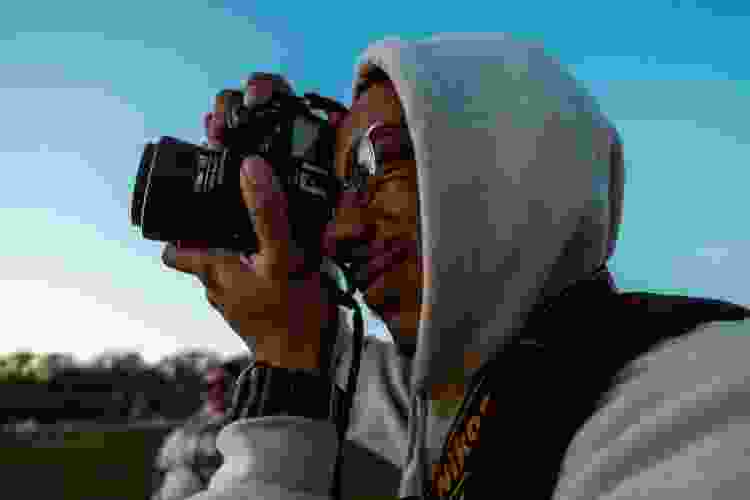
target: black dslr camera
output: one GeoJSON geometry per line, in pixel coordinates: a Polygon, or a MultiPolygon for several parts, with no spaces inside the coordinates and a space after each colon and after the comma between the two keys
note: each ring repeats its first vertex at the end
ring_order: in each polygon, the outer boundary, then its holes
{"type": "Polygon", "coordinates": [[[242,160],[249,155],[260,155],[271,165],[288,198],[291,238],[301,248],[318,249],[321,232],[331,217],[340,188],[334,172],[335,131],[326,120],[313,111],[345,112],[346,108],[334,101],[312,93],[297,98],[287,87],[273,92],[269,99],[262,102],[250,102],[240,91],[224,91],[224,149],[216,150],[164,136],[146,144],[142,154],[133,192],[131,207],[131,223],[140,228],[144,238],[157,241],[202,241],[212,248],[225,248],[252,254],[258,251],[258,241],[240,191],[239,171],[242,160]]]}

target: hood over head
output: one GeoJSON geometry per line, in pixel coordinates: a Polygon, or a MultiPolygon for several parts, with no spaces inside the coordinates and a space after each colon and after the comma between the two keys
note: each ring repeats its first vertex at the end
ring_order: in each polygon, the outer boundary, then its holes
{"type": "Polygon", "coordinates": [[[619,138],[591,95],[561,65],[538,46],[524,43],[504,34],[445,34],[415,42],[390,38],[371,45],[358,60],[353,89],[374,65],[388,73],[400,98],[415,149],[419,183],[424,284],[423,303],[411,382],[413,391],[430,394],[435,384],[456,383],[457,372],[468,377],[521,329],[531,309],[540,302],[556,296],[576,282],[591,276],[613,253],[622,211],[623,165],[618,152],[619,138]]]}

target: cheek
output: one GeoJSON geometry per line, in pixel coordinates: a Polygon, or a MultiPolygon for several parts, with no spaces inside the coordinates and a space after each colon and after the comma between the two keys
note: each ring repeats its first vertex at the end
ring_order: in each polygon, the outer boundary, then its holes
{"type": "Polygon", "coordinates": [[[398,178],[392,178],[384,182],[379,183],[377,178],[371,178],[369,182],[368,189],[377,207],[394,215],[401,214],[407,216],[412,215],[416,215],[418,208],[418,190],[416,180],[409,176],[405,176],[398,178]]]}
{"type": "Polygon", "coordinates": [[[368,301],[381,306],[386,305],[398,306],[404,312],[418,312],[420,302],[422,279],[421,266],[417,257],[402,263],[388,272],[378,286],[369,288],[366,295],[368,301]]]}
{"type": "Polygon", "coordinates": [[[369,239],[375,237],[374,227],[374,223],[376,219],[372,211],[356,200],[351,200],[358,197],[352,193],[345,193],[338,202],[334,212],[334,217],[328,224],[326,228],[326,236],[336,239],[345,238],[365,238],[369,239]]]}
{"type": "Polygon", "coordinates": [[[358,103],[361,106],[356,110],[361,111],[361,120],[360,127],[376,121],[393,122],[398,122],[402,120],[403,114],[396,91],[391,85],[374,85],[363,95],[358,103]]]}
{"type": "Polygon", "coordinates": [[[402,295],[401,299],[402,305],[408,307],[418,305],[420,304],[421,291],[422,285],[422,271],[419,259],[414,259],[406,262],[403,270],[404,276],[401,284],[402,288],[402,295]]]}
{"type": "Polygon", "coordinates": [[[347,156],[350,138],[353,130],[350,115],[342,120],[342,122],[336,131],[335,153],[334,158],[336,175],[342,180],[347,173],[347,156]]]}
{"type": "MultiPolygon", "coordinates": [[[[387,286],[377,292],[379,303],[386,311],[398,309],[398,320],[396,324],[388,322],[395,320],[386,313],[385,320],[390,328],[396,328],[391,332],[402,341],[415,338],[418,333],[419,324],[423,313],[420,297],[421,278],[416,261],[405,263],[393,272],[391,279],[387,280],[387,286]]],[[[370,294],[366,294],[366,300],[370,303],[370,294]]]]}
{"type": "Polygon", "coordinates": [[[398,239],[405,239],[419,242],[419,207],[418,198],[411,190],[411,182],[406,182],[399,186],[397,181],[383,186],[381,190],[373,194],[372,205],[373,212],[377,214],[378,237],[383,240],[398,239]]]}

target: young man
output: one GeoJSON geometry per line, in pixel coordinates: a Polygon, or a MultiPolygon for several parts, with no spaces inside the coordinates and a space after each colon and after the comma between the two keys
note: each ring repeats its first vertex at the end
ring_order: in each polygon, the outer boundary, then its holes
{"type": "MultiPolygon", "coordinates": [[[[351,467],[345,452],[341,498],[428,497],[485,498],[506,493],[531,498],[650,498],[739,498],[748,487],[749,462],[740,459],[748,436],[748,418],[727,419],[747,398],[743,352],[750,348],[750,336],[724,335],[720,331],[749,332],[749,322],[713,323],[703,329],[681,328],[681,340],[640,356],[652,346],[646,339],[631,353],[629,340],[663,324],[636,322],[647,314],[617,294],[605,265],[614,250],[622,210],[623,168],[619,138],[592,98],[568,72],[540,49],[499,34],[442,35],[418,42],[384,41],[369,47],[357,66],[352,107],[337,124],[336,173],[346,187],[322,244],[332,259],[352,263],[353,284],[394,336],[395,345],[369,338],[365,343],[346,441],[369,451],[399,472],[399,480],[387,481],[376,472],[376,460],[351,467]],[[385,154],[378,157],[374,175],[359,176],[359,138],[377,124],[371,138],[385,154]],[[609,377],[636,358],[635,367],[610,391],[609,377]]],[[[321,333],[336,321],[336,303],[323,289],[321,272],[290,280],[304,259],[289,246],[285,198],[265,161],[252,157],[243,163],[242,192],[261,242],[261,251],[250,258],[168,246],[163,257],[167,266],[199,277],[206,287],[207,298],[241,337],[254,341],[256,357],[271,366],[321,377],[321,333]]],[[[207,490],[193,500],[254,498],[327,499],[336,453],[335,425],[290,402],[288,411],[234,422],[222,431],[217,443],[226,460],[207,490]]],[[[343,390],[351,361],[350,324],[342,320],[336,382],[343,390]]],[[[748,312],[722,304],[722,318],[740,319],[748,312]]]]}

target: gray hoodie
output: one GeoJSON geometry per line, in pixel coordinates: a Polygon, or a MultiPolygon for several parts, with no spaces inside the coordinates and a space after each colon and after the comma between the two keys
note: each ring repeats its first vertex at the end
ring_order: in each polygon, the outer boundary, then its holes
{"type": "MultiPolygon", "coordinates": [[[[430,396],[433,384],[456,383],[448,374],[463,373],[467,382],[478,365],[464,363],[470,357],[484,363],[520,331],[532,307],[593,274],[613,253],[622,211],[623,166],[609,161],[615,134],[593,98],[567,71],[541,49],[503,34],[447,34],[412,43],[391,38],[369,46],[357,64],[355,82],[368,65],[376,65],[390,75],[403,105],[416,153],[421,204],[425,290],[416,352],[412,359],[400,353],[398,345],[369,337],[365,342],[343,462],[343,499],[392,498],[422,495],[452,420],[430,396]]],[[[635,361],[641,368],[620,383],[607,403],[585,422],[569,448],[555,498],[615,500],[628,498],[733,499],[750,490],[750,462],[744,454],[750,446],[747,352],[750,348],[750,322],[712,323],[635,361]]],[[[220,433],[216,445],[226,459],[206,490],[192,500],[290,499],[327,499],[336,455],[335,425],[296,417],[269,417],[233,422],[220,433]]],[[[351,317],[344,310],[338,350],[338,384],[344,390],[351,356],[351,317]]]]}

